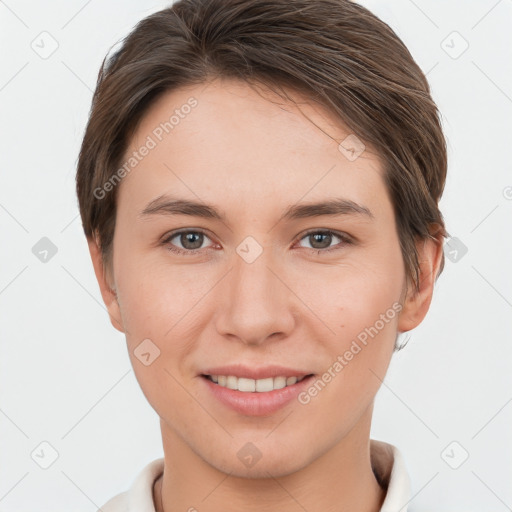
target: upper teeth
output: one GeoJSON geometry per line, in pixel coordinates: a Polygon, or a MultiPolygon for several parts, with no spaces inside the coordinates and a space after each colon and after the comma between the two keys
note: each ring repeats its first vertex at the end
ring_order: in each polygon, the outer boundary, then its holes
{"type": "Polygon", "coordinates": [[[305,377],[288,377],[280,376],[272,378],[258,379],[257,380],[248,378],[238,378],[235,376],[211,375],[209,378],[221,386],[234,390],[238,390],[244,392],[266,392],[286,387],[301,381],[305,377]]]}

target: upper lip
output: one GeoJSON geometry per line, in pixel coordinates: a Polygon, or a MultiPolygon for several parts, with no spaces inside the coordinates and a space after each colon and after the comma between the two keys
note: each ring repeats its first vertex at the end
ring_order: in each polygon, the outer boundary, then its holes
{"type": "Polygon", "coordinates": [[[230,365],[209,368],[201,372],[202,375],[212,375],[235,376],[239,378],[248,378],[256,380],[281,376],[287,377],[291,377],[295,376],[299,378],[305,376],[312,374],[312,372],[303,371],[283,366],[273,365],[263,367],[249,366],[242,364],[236,364],[230,365]]]}

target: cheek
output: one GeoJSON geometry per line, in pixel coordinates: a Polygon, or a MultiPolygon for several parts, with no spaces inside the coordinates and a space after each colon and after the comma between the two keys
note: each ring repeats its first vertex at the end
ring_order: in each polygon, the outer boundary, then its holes
{"type": "Polygon", "coordinates": [[[127,347],[136,378],[144,395],[155,411],[162,415],[166,411],[180,411],[187,406],[187,397],[179,383],[183,381],[182,364],[187,358],[192,349],[191,341],[198,338],[191,331],[197,328],[197,320],[191,312],[190,297],[184,299],[183,287],[176,287],[171,275],[164,276],[155,273],[155,268],[150,268],[143,265],[132,265],[125,260],[124,273],[119,273],[118,287],[121,313],[125,327],[127,347]]]}
{"type": "Polygon", "coordinates": [[[190,372],[191,355],[205,327],[204,322],[208,315],[203,315],[206,301],[201,302],[211,287],[211,279],[203,279],[179,267],[171,268],[167,266],[147,264],[143,261],[132,261],[126,258],[118,274],[118,289],[120,300],[120,307],[126,334],[127,348],[136,377],[147,399],[156,410],[160,410],[159,400],[165,397],[176,405],[179,401],[182,393],[175,379],[181,382],[190,372]]]}
{"type": "Polygon", "coordinates": [[[399,295],[399,286],[378,287],[360,288],[358,293],[345,292],[337,294],[331,305],[331,318],[327,320],[334,328],[336,334],[322,340],[323,348],[329,355],[323,373],[318,376],[317,389],[323,389],[324,383],[326,391],[318,391],[319,401],[312,400],[323,423],[322,428],[336,432],[341,424],[348,431],[371,404],[383,380],[391,359],[395,342],[398,317],[401,306],[396,300],[399,295]],[[321,411],[329,411],[327,417],[321,411]]]}
{"type": "Polygon", "coordinates": [[[194,316],[194,306],[208,291],[211,286],[211,280],[197,272],[191,272],[183,266],[173,266],[162,264],[154,264],[150,259],[128,257],[119,262],[117,280],[121,311],[124,323],[132,338],[151,337],[164,341],[172,335],[174,330],[180,330],[189,323],[190,319],[194,316]]]}
{"type": "Polygon", "coordinates": [[[373,283],[371,287],[360,287],[351,293],[347,291],[340,294],[338,298],[338,316],[336,326],[344,338],[358,339],[364,344],[366,334],[371,333],[371,337],[384,336],[396,329],[398,313],[401,308],[399,301],[401,288],[399,283],[373,283]]]}
{"type": "Polygon", "coordinates": [[[351,375],[350,383],[358,382],[363,378],[376,378],[369,372],[370,367],[379,375],[387,366],[393,351],[397,332],[398,318],[402,307],[399,301],[404,282],[403,265],[400,252],[390,247],[389,252],[381,251],[382,257],[377,257],[373,260],[367,259],[358,266],[354,265],[331,283],[333,291],[328,298],[329,303],[324,310],[331,312],[326,321],[336,331],[330,338],[328,350],[334,363],[338,356],[342,355],[344,368],[343,373],[351,375]]]}

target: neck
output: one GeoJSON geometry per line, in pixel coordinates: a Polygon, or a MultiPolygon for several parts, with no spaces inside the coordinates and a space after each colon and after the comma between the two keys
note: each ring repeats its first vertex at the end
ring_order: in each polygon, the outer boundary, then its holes
{"type": "Polygon", "coordinates": [[[355,428],[336,444],[300,470],[278,477],[258,478],[234,477],[216,469],[195,454],[188,445],[161,421],[164,444],[164,473],[156,482],[153,491],[156,512],[173,512],[198,509],[204,512],[225,512],[230,510],[259,511],[263,508],[268,511],[295,512],[298,504],[305,510],[321,510],[325,512],[347,512],[355,510],[362,512],[379,512],[387,492],[379,484],[374,474],[370,452],[369,420],[364,428],[355,428]]]}

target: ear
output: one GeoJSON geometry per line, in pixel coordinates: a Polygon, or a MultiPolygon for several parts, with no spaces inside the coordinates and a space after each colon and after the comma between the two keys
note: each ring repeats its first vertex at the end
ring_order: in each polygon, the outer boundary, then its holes
{"type": "Polygon", "coordinates": [[[433,294],[435,281],[441,267],[443,256],[443,237],[440,235],[436,237],[427,239],[416,242],[416,246],[418,254],[419,268],[419,288],[418,290],[411,284],[406,296],[400,315],[398,323],[398,332],[406,332],[418,326],[424,319],[430,306],[433,294]]]}
{"type": "Polygon", "coordinates": [[[125,331],[122,324],[120,310],[117,295],[115,289],[115,285],[111,285],[109,282],[108,274],[105,270],[100,248],[97,242],[97,237],[88,238],[88,245],[95,273],[100,289],[103,301],[105,303],[112,325],[119,331],[124,333],[125,331]]]}

